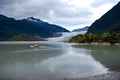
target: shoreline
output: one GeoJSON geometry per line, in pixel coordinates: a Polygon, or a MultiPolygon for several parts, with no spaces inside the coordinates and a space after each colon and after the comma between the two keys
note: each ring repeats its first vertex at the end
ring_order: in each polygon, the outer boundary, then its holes
{"type": "Polygon", "coordinates": [[[62,80],[120,80],[120,72],[112,72],[108,73],[100,75],[93,76],[80,78],[69,78],[59,79],[62,80]]]}
{"type": "MultiPolygon", "coordinates": [[[[92,42],[92,43],[77,43],[77,42],[67,42],[68,43],[78,44],[78,45],[120,45],[120,43],[110,44],[111,43],[103,42],[103,43],[99,43],[99,42],[92,42]]],[[[66,42],[65,42],[66,43],[66,42]]]]}
{"type": "Polygon", "coordinates": [[[94,42],[96,43],[92,42],[94,43],[78,43],[81,45],[120,45],[120,43],[111,44],[109,43],[100,43],[94,42]]]}
{"type": "MultiPolygon", "coordinates": [[[[62,43],[65,43],[66,43],[80,45],[120,45],[120,43],[111,44],[107,42],[100,43],[98,42],[84,43],[70,42],[65,41],[65,42],[63,40],[62,43]]],[[[0,45],[2,43],[14,44],[15,43],[29,43],[27,44],[32,43],[50,43],[52,41],[0,41],[0,45]]],[[[58,44],[59,42],[60,41],[57,42],[58,44]]],[[[60,43],[61,43],[61,42],[60,42],[60,43]]]]}

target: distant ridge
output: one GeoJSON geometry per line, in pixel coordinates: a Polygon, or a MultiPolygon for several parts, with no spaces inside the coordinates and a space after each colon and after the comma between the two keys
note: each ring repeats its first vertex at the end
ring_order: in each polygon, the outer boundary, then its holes
{"type": "Polygon", "coordinates": [[[25,34],[35,36],[33,35],[45,38],[52,37],[56,37],[61,35],[57,33],[61,32],[69,32],[69,31],[62,27],[57,25],[51,24],[50,24],[39,19],[32,17],[28,17],[30,18],[20,20],[16,20],[13,18],[9,18],[5,16],[0,14],[0,40],[4,40],[3,41],[8,39],[13,36],[20,34],[25,34]]]}
{"type": "Polygon", "coordinates": [[[93,33],[100,34],[106,32],[115,32],[120,33],[120,2],[116,5],[110,10],[99,19],[94,22],[89,28],[87,33],[93,33]]]}
{"type": "Polygon", "coordinates": [[[77,29],[75,29],[71,32],[78,32],[83,31],[87,31],[89,27],[87,25],[86,27],[77,29]]]}

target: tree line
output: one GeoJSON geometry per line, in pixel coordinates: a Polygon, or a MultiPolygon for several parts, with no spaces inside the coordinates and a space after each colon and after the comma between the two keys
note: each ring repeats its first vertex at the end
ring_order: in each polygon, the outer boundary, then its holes
{"type": "Polygon", "coordinates": [[[92,43],[93,42],[102,43],[106,42],[105,43],[115,44],[116,43],[120,43],[120,34],[118,33],[113,32],[109,33],[110,32],[106,32],[101,34],[96,34],[90,33],[82,35],[84,34],[80,34],[71,38],[69,41],[70,42],[84,43],[92,43]]]}

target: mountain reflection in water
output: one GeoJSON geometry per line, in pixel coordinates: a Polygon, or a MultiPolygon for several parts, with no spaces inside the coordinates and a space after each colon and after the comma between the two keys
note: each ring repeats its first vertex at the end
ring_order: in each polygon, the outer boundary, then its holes
{"type": "Polygon", "coordinates": [[[45,45],[50,45],[48,46],[52,48],[40,49],[35,50],[29,47],[32,43],[28,43],[22,42],[24,43],[9,43],[11,44],[5,43],[0,43],[0,52],[1,50],[0,57],[0,79],[4,79],[9,80],[11,79],[16,80],[21,80],[19,79],[26,80],[42,80],[53,79],[58,78],[56,79],[63,78],[74,78],[91,76],[96,75],[103,74],[108,72],[108,68],[104,67],[100,62],[93,58],[91,54],[91,50],[90,50],[83,48],[78,48],[74,47],[70,44],[64,43],[57,43],[43,42],[39,42],[36,44],[45,45]],[[7,49],[9,50],[6,50],[7,49]]]}

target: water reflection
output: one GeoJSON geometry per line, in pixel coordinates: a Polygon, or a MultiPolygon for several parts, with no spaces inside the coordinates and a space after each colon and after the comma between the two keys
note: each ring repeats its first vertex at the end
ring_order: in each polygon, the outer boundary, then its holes
{"type": "MultiPolygon", "coordinates": [[[[97,61],[90,55],[91,51],[86,49],[79,49],[75,48],[70,45],[66,44],[58,44],[61,46],[58,48],[45,49],[34,51],[17,52],[16,54],[10,54],[10,53],[5,55],[1,55],[0,58],[0,78],[3,79],[12,79],[19,80],[17,79],[28,80],[46,80],[50,78],[50,79],[61,78],[70,78],[83,77],[95,75],[106,73],[107,73],[108,69],[104,67],[101,63],[97,61]]],[[[24,49],[26,48],[23,45],[24,49]]],[[[16,46],[18,46],[17,43],[16,46]]],[[[15,47],[14,49],[16,50],[15,47]]],[[[52,43],[51,45],[53,45],[52,43]]],[[[56,45],[55,43],[54,45],[56,45]]]]}
{"type": "Polygon", "coordinates": [[[120,46],[118,45],[110,45],[112,46],[106,45],[77,45],[74,47],[86,49],[89,50],[91,50],[91,54],[95,59],[95,60],[99,61],[105,66],[108,68],[109,68],[110,71],[120,71],[120,46]]]}

